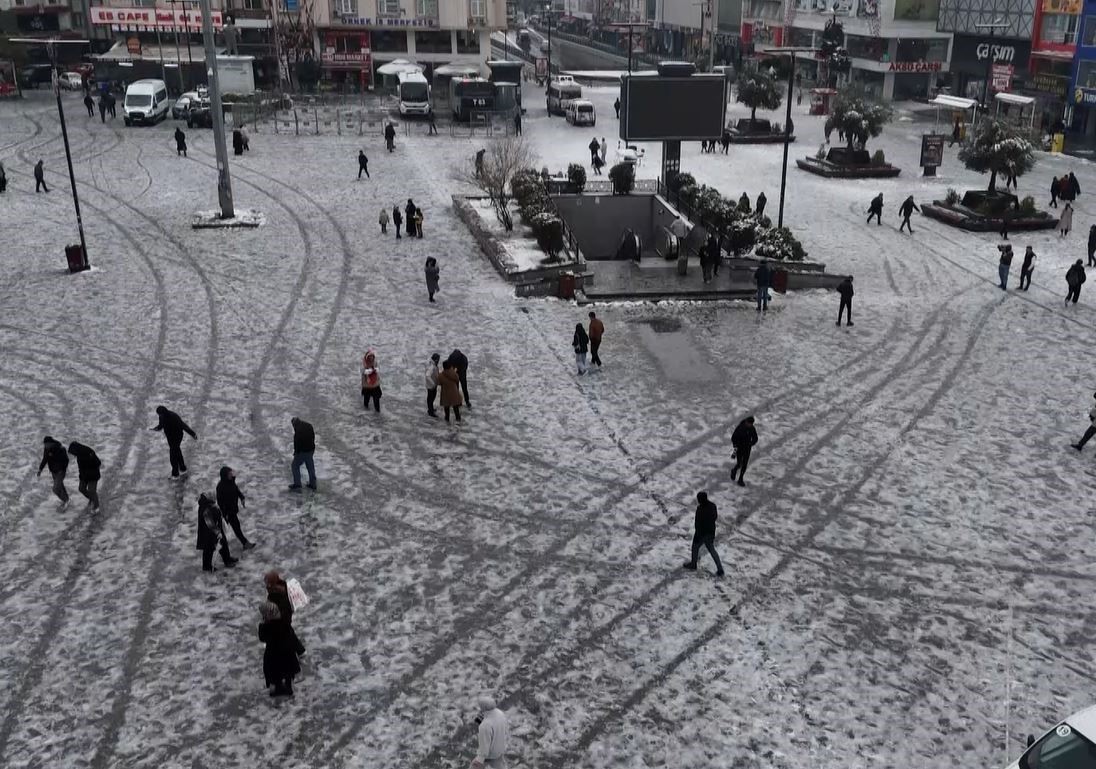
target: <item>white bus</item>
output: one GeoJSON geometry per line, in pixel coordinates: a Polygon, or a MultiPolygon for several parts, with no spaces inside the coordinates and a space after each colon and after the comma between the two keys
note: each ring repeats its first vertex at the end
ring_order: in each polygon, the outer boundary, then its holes
{"type": "Polygon", "coordinates": [[[429,83],[421,72],[402,72],[397,75],[398,83],[399,109],[400,115],[428,115],[431,111],[431,91],[429,83]]]}

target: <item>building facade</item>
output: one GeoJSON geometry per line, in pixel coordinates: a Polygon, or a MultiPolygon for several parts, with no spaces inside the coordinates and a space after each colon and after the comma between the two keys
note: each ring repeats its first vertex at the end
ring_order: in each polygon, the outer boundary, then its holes
{"type": "Polygon", "coordinates": [[[1031,57],[1029,67],[1033,93],[1038,99],[1038,108],[1042,114],[1042,122],[1053,123],[1065,117],[1070,101],[1070,85],[1074,70],[1073,61],[1078,49],[1078,37],[1080,33],[1082,0],[1036,0],[1033,29],[1031,57]]]}
{"type": "MultiPolygon", "coordinates": [[[[87,23],[86,0],[0,0],[0,35],[28,38],[83,38],[87,33],[87,23]]],[[[58,46],[57,55],[61,62],[78,62],[87,51],[76,45],[58,46]]],[[[34,61],[47,61],[44,47],[35,46],[27,49],[28,59],[34,61]]]]}
{"type": "Polygon", "coordinates": [[[1029,80],[1029,63],[1031,56],[1036,0],[941,0],[937,30],[953,33],[950,85],[952,94],[982,100],[983,96],[997,92],[1024,89],[1029,80]],[[1006,25],[992,30],[986,27],[988,23],[1006,25]]]}
{"type": "Polygon", "coordinates": [[[1070,131],[1071,144],[1082,144],[1090,148],[1096,146],[1096,0],[1085,0],[1082,12],[1081,27],[1072,68],[1070,88],[1066,114],[1070,131]]]}

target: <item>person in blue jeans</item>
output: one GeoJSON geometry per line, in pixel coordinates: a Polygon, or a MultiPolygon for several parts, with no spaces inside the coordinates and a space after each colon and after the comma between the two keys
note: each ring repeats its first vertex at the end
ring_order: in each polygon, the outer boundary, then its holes
{"type": "Polygon", "coordinates": [[[769,296],[768,292],[771,284],[771,270],[766,261],[762,261],[760,266],[755,271],[754,277],[757,290],[757,312],[767,311],[767,305],[769,300],[769,296]]]}
{"type": "Polygon", "coordinates": [[[1007,282],[1013,255],[1013,251],[1011,245],[998,245],[1001,255],[999,265],[1000,288],[1007,291],[1007,282]]]}
{"type": "Polygon", "coordinates": [[[315,447],[315,435],[313,425],[297,417],[293,417],[291,421],[294,432],[294,454],[291,466],[293,482],[288,488],[293,491],[300,491],[301,487],[300,469],[302,464],[306,467],[309,475],[308,489],[316,490],[316,476],[313,459],[315,447]]]}

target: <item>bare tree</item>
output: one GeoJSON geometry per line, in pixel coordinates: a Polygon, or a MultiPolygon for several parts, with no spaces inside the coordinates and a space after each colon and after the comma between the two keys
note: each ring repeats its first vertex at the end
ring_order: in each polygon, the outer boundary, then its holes
{"type": "Polygon", "coordinates": [[[515,175],[520,171],[533,168],[536,160],[536,156],[521,136],[509,136],[494,140],[474,156],[463,178],[488,196],[495,210],[497,218],[507,231],[513,231],[513,219],[509,207],[513,192],[511,184],[515,175]]]}
{"type": "Polygon", "coordinates": [[[297,74],[298,65],[304,65],[307,70],[305,80],[310,81],[312,74],[312,68],[316,69],[315,78],[319,77],[319,67],[314,62],[314,45],[313,0],[300,0],[297,11],[291,12],[284,10],[279,11],[276,34],[280,35],[282,60],[279,64],[287,74],[291,81],[297,74]]]}

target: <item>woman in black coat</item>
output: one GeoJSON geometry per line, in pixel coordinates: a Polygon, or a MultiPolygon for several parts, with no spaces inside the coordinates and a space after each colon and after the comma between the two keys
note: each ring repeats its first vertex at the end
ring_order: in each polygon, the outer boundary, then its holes
{"type": "Polygon", "coordinates": [[[222,560],[226,567],[233,567],[239,560],[232,557],[229,550],[223,526],[222,514],[213,499],[201,493],[198,500],[198,518],[196,548],[202,551],[203,561],[203,571],[214,572],[212,561],[213,555],[219,543],[222,560]]]}
{"type": "Polygon", "coordinates": [[[588,350],[589,340],[586,330],[580,322],[576,326],[572,342],[574,352],[576,357],[577,371],[578,375],[584,375],[587,369],[586,358],[588,350]]]}
{"type": "Polygon", "coordinates": [[[261,605],[260,610],[262,621],[258,627],[259,639],[266,644],[263,665],[264,676],[267,687],[274,687],[270,692],[270,696],[293,696],[292,682],[294,677],[300,673],[300,668],[293,631],[290,625],[283,617],[277,605],[268,601],[261,605]]]}

